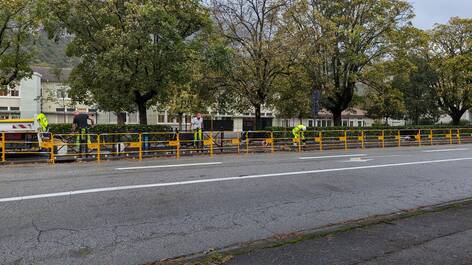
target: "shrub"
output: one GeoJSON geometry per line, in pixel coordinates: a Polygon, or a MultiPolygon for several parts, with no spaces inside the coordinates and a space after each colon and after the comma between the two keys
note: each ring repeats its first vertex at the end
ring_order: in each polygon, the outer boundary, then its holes
{"type": "MultiPolygon", "coordinates": [[[[89,129],[90,134],[91,133],[129,133],[152,132],[165,132],[172,131],[172,127],[163,125],[116,125],[112,124],[106,125],[99,124],[89,129]]],[[[72,124],[50,124],[50,131],[53,133],[60,134],[71,133],[72,128],[72,124]]]]}

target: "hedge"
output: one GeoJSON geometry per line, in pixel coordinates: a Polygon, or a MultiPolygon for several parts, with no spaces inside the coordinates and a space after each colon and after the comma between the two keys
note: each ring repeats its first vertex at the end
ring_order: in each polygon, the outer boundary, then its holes
{"type": "MultiPolygon", "coordinates": [[[[396,126],[382,126],[360,127],[348,127],[344,126],[324,127],[308,127],[307,130],[309,131],[324,130],[322,131],[343,130],[386,130],[391,129],[389,130],[410,129],[429,129],[464,128],[472,128],[472,125],[461,125],[439,124],[433,125],[418,125],[396,126]]],[[[288,128],[286,127],[270,127],[265,130],[270,131],[292,131],[293,127],[288,128]]]]}
{"type": "MultiPolygon", "coordinates": [[[[164,132],[173,131],[172,127],[163,125],[116,125],[112,124],[106,125],[99,124],[89,129],[89,133],[128,133],[151,132],[164,132]]],[[[72,129],[72,124],[50,124],[50,132],[58,134],[64,134],[71,133],[72,129]]]]}

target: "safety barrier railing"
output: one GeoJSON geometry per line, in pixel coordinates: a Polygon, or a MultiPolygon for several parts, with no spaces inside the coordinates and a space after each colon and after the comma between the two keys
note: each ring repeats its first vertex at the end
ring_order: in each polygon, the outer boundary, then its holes
{"type": "Polygon", "coordinates": [[[142,156],[147,157],[154,157],[167,156],[165,157],[173,156],[177,156],[180,150],[178,140],[178,134],[173,132],[150,132],[148,133],[142,133],[141,139],[142,143],[142,156]]]}
{"type": "Polygon", "coordinates": [[[103,135],[85,133],[83,134],[74,134],[52,134],[52,140],[50,150],[50,161],[54,162],[58,160],[73,160],[77,159],[88,160],[100,160],[100,155],[102,146],[100,144],[100,137],[103,135]]]}
{"type": "Polygon", "coordinates": [[[306,131],[296,137],[291,131],[252,131],[242,132],[224,131],[202,132],[201,136],[192,132],[161,132],[127,133],[81,134],[42,134],[40,142],[34,134],[20,137],[16,134],[0,133],[0,162],[9,162],[7,160],[24,161],[29,159],[18,159],[19,156],[37,156],[35,161],[39,160],[52,162],[72,160],[102,160],[126,158],[141,159],[145,157],[178,157],[192,155],[237,154],[245,154],[262,152],[271,153],[282,151],[290,151],[297,152],[318,150],[378,148],[472,143],[472,128],[459,128],[449,129],[436,128],[432,129],[377,129],[359,130],[355,129],[306,131]]]}

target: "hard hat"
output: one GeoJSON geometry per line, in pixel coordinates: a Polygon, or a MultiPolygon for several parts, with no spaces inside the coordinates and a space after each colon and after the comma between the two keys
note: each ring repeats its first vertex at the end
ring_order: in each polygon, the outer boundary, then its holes
{"type": "Polygon", "coordinates": [[[302,125],[301,129],[302,131],[306,131],[306,129],[307,129],[305,125],[302,125]]]}

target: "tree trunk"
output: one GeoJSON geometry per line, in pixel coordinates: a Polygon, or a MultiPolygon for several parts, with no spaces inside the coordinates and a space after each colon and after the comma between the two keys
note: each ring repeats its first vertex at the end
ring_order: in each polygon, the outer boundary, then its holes
{"type": "Polygon", "coordinates": [[[333,116],[333,120],[334,126],[342,126],[342,111],[335,110],[337,111],[331,111],[331,112],[333,116]]]}
{"type": "Polygon", "coordinates": [[[124,125],[126,122],[126,113],[122,112],[118,113],[115,113],[117,117],[117,124],[120,125],[124,125]]]}
{"type": "Polygon", "coordinates": [[[179,113],[179,131],[182,131],[182,127],[183,117],[183,113],[179,113]]]}
{"type": "Polygon", "coordinates": [[[138,106],[139,119],[139,123],[142,125],[147,125],[147,108],[145,103],[139,103],[138,106]]]}
{"type": "Polygon", "coordinates": [[[262,128],[261,110],[261,104],[256,104],[255,106],[254,104],[255,113],[255,117],[254,130],[261,130],[262,128]]]}
{"type": "Polygon", "coordinates": [[[465,112],[465,110],[458,110],[456,111],[452,111],[449,115],[451,116],[452,120],[452,124],[455,125],[459,125],[462,117],[465,112]]]}

